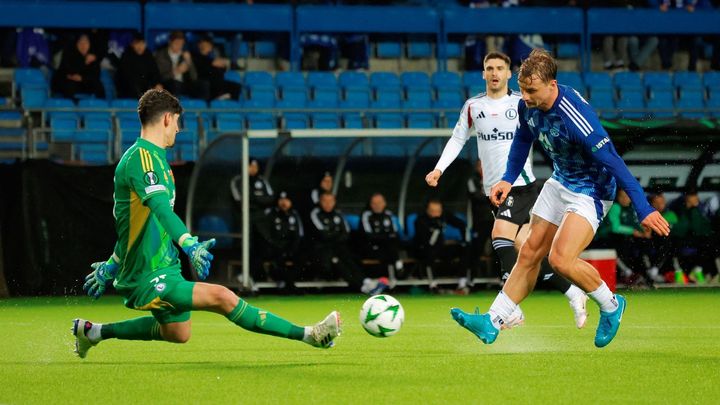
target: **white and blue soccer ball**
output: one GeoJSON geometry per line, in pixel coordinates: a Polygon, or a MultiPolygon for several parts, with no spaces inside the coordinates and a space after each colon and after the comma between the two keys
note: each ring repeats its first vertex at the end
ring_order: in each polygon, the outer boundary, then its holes
{"type": "Polygon", "coordinates": [[[389,337],[395,335],[401,328],[404,321],[404,310],[399,301],[389,295],[382,294],[370,297],[364,303],[360,312],[359,319],[362,326],[370,335],[377,337],[389,337]]]}

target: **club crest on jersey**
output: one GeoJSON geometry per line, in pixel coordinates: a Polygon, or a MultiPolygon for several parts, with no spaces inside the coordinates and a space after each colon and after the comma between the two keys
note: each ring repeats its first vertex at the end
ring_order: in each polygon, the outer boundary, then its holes
{"type": "Polygon", "coordinates": [[[550,135],[554,137],[558,137],[559,135],[559,131],[555,128],[551,128],[549,131],[550,135]]]}
{"type": "Polygon", "coordinates": [[[146,184],[150,185],[154,185],[158,184],[158,178],[155,172],[153,171],[147,171],[144,176],[144,180],[146,184]]]}
{"type": "Polygon", "coordinates": [[[513,196],[508,196],[506,201],[506,205],[509,207],[512,207],[514,203],[514,199],[513,196]]]}
{"type": "Polygon", "coordinates": [[[510,120],[517,118],[517,112],[515,109],[511,108],[505,111],[505,117],[510,120]]]}

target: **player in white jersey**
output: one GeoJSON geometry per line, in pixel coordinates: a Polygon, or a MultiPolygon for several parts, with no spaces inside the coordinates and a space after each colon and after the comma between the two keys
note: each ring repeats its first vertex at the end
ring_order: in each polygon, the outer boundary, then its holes
{"type": "MultiPolygon", "coordinates": [[[[509,91],[508,82],[512,76],[509,57],[501,53],[493,52],[484,57],[484,77],[486,81],[486,92],[471,98],[466,101],[452,135],[445,148],[434,170],[427,174],[426,181],[432,187],[437,186],[439,179],[448,166],[455,160],[467,141],[475,133],[477,140],[478,154],[482,165],[483,175],[483,186],[486,195],[490,195],[491,187],[501,180],[506,168],[508,156],[518,122],[517,106],[521,98],[520,93],[509,91]]],[[[492,229],[492,245],[500,260],[503,281],[508,277],[517,259],[517,251],[527,237],[529,227],[530,211],[537,198],[539,192],[532,169],[532,156],[528,155],[520,175],[514,183],[510,195],[494,212],[496,218],[492,229]]],[[[588,315],[585,306],[587,298],[583,291],[552,271],[548,264],[538,275],[538,281],[543,281],[567,296],[574,313],[577,328],[583,328],[588,315]]],[[[515,326],[523,321],[522,311],[518,307],[516,312],[504,326],[509,327],[515,326]]]]}

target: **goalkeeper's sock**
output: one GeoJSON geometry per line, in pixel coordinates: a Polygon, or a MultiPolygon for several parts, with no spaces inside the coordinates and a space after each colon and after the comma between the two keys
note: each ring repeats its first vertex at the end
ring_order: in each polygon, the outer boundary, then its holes
{"type": "Polygon", "coordinates": [[[303,340],[306,334],[306,328],[295,325],[286,320],[266,311],[258,309],[241,299],[239,303],[226,317],[231,321],[242,328],[253,332],[287,338],[295,340],[303,340]]]}
{"type": "Polygon", "coordinates": [[[161,335],[160,330],[160,325],[153,316],[146,316],[115,323],[103,324],[101,328],[101,339],[115,338],[125,340],[164,340],[161,335]]]}

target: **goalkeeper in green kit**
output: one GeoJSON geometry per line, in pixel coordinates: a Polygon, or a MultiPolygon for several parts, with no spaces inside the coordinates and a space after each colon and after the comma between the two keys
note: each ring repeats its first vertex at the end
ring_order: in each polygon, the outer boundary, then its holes
{"type": "Polygon", "coordinates": [[[208,276],[213,255],[209,251],[215,244],[214,239],[202,242],[190,235],[183,223],[173,211],[175,188],[173,174],[166,160],[166,148],[174,145],[182,108],[175,97],[163,90],[149,90],[139,99],[138,114],[142,125],[141,136],[122,157],[115,171],[114,186],[114,209],[115,225],[118,238],[112,255],[107,261],[92,264],[93,271],[86,278],[83,289],[94,299],[101,297],[110,281],[123,297],[128,308],[149,312],[153,315],[118,322],[101,324],[78,318],[73,321],[72,332],[75,337],[75,351],[79,357],[85,358],[89,349],[106,339],[145,340],[161,340],[178,343],[187,343],[191,334],[190,314],[192,310],[208,311],[220,314],[237,325],[250,331],[302,341],[316,347],[329,348],[340,333],[341,322],[337,311],[333,311],[322,321],[310,327],[297,326],[269,312],[253,307],[223,286],[200,282],[189,282],[182,277],[179,254],[172,242],[177,243],[188,256],[190,264],[201,281],[208,276]]]}

